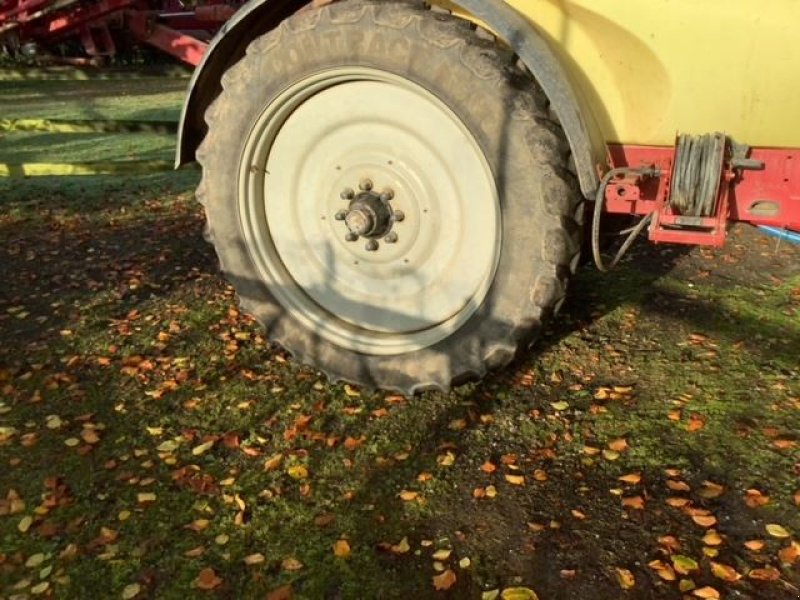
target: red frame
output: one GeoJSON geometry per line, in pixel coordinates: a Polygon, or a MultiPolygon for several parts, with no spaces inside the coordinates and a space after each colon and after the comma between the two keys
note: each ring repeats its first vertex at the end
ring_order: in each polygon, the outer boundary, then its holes
{"type": "Polygon", "coordinates": [[[651,241],[722,246],[725,239],[725,228],[728,221],[738,221],[796,230],[800,230],[800,148],[754,148],[749,157],[765,164],[763,170],[734,172],[727,171],[721,188],[719,209],[716,217],[697,221],[671,214],[669,207],[669,186],[675,154],[675,147],[664,147],[608,144],[609,166],[614,167],[658,167],[663,175],[659,178],[642,179],[631,177],[614,180],[607,186],[605,210],[610,213],[645,216],[655,212],[654,224],[649,228],[651,241]],[[703,230],[676,230],[668,226],[682,224],[699,225],[703,230]]]}

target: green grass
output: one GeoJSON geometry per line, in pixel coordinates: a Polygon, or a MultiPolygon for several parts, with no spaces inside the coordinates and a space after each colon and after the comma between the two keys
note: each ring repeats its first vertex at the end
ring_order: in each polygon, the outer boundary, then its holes
{"type": "MultiPolygon", "coordinates": [[[[261,598],[283,585],[291,585],[295,598],[480,598],[482,591],[527,585],[544,598],[678,598],[677,582],[662,581],[646,563],[671,560],[657,538],[672,534],[701,568],[685,578],[717,588],[725,597],[796,598],[800,577],[776,555],[789,541],[769,537],[764,526],[776,522],[798,535],[797,433],[800,429],[800,262],[800,252],[739,228],[725,251],[638,249],[632,260],[610,278],[582,269],[563,313],[535,348],[508,370],[452,392],[406,400],[329,383],[269,344],[266,333],[237,309],[234,293],[219,274],[213,250],[202,241],[203,215],[192,194],[199,174],[191,171],[124,177],[41,178],[0,181],[0,413],[0,501],[13,489],[26,504],[0,519],[0,599],[28,593],[42,581],[57,598],[120,598],[124,587],[138,583],[141,597],[261,598]],[[733,585],[714,578],[699,528],[687,513],[664,502],[679,495],[714,516],[723,541],[714,560],[732,566],[745,577],[733,585]],[[459,580],[448,593],[433,590],[434,552],[445,547],[454,551],[443,563],[459,580]],[[222,581],[213,592],[198,591],[195,581],[203,568],[213,568],[222,581]],[[761,583],[746,576],[751,569],[767,566],[778,568],[779,581],[761,583]],[[618,585],[616,568],[631,569],[637,584],[626,594],[618,585]],[[759,489],[770,503],[749,509],[743,500],[746,489],[759,489]],[[602,387],[630,386],[632,391],[612,400],[596,399],[602,387]],[[724,486],[722,496],[704,499],[700,493],[707,479],[724,486]],[[645,510],[623,509],[619,497],[643,497],[645,510]],[[618,455],[597,453],[619,438],[629,446],[618,455]],[[332,545],[345,538],[352,548],[349,557],[336,557],[332,545]],[[691,492],[668,490],[667,479],[685,481],[691,492]],[[641,472],[641,484],[624,484],[618,477],[641,472]],[[761,553],[745,549],[744,541],[765,540],[761,553]],[[495,499],[474,497],[490,485],[497,487],[495,499]],[[247,567],[245,556],[262,553],[265,562],[247,567]],[[200,518],[209,520],[202,532],[185,528],[200,518]],[[525,486],[512,485],[504,475],[524,475],[525,486]],[[34,517],[27,533],[17,529],[24,516],[34,517]],[[277,455],[283,459],[272,471],[264,463],[277,455]],[[85,442],[88,423],[100,440],[85,442]],[[155,502],[139,502],[140,493],[155,493],[155,502]],[[193,452],[207,440],[216,442],[202,454],[193,452]],[[409,552],[391,551],[406,537],[409,552]],[[488,460],[498,468],[493,474],[480,469],[488,460]],[[417,492],[416,499],[402,500],[402,491],[417,492]],[[287,558],[303,564],[293,571],[287,558]]],[[[66,133],[49,144],[18,146],[29,161],[80,155],[66,133]]],[[[125,158],[137,136],[90,137],[109,155],[125,158]]],[[[48,105],[61,116],[81,113],[81,101],[48,105]]],[[[137,111],[148,111],[152,96],[130,93],[137,111]]],[[[106,82],[91,82],[91,93],[111,103],[106,82]]],[[[105,116],[132,118],[122,101],[105,116]]],[[[26,92],[46,98],[51,89],[31,84],[26,92]]],[[[177,99],[156,109],[176,110],[177,99]]],[[[0,153],[14,155],[2,138],[0,153]]]]}

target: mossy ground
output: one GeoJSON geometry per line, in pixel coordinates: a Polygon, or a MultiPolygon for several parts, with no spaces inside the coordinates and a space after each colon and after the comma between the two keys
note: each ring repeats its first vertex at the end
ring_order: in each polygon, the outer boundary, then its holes
{"type": "MultiPolygon", "coordinates": [[[[268,343],[266,334],[237,309],[234,293],[221,278],[213,251],[202,240],[203,214],[193,198],[196,171],[127,177],[46,178],[0,181],[0,503],[0,546],[0,598],[40,595],[67,598],[120,598],[126,586],[138,585],[140,598],[259,598],[288,584],[296,598],[471,598],[489,590],[524,584],[544,599],[680,598],[679,583],[663,580],[648,563],[681,554],[696,559],[699,569],[677,577],[733,598],[797,598],[800,576],[777,553],[791,542],[769,536],[764,526],[777,523],[798,536],[798,432],[800,428],[800,251],[739,227],[724,251],[640,247],[615,275],[601,276],[587,267],[579,273],[564,311],[537,346],[511,368],[448,395],[430,394],[410,400],[330,384],[268,343]],[[721,544],[709,544],[691,516],[714,516],[721,544]],[[452,568],[458,580],[448,592],[434,591],[436,568],[452,568]],[[733,567],[743,578],[732,584],[712,575],[712,560],[733,567]],[[196,588],[199,573],[210,567],[222,581],[207,593],[196,588]],[[746,505],[746,490],[758,490],[769,502],[756,509],[746,505]],[[630,570],[636,583],[623,592],[618,569],[630,570]],[[333,545],[347,539],[350,555],[336,556],[333,545]],[[437,565],[431,555],[442,548],[454,551],[437,565]],[[248,567],[243,559],[259,552],[265,560],[248,567]],[[764,540],[759,552],[743,546],[752,540],[764,540]],[[666,503],[676,497],[691,501],[680,508],[666,503]],[[623,475],[640,475],[638,484],[618,480],[623,475]],[[664,542],[673,535],[681,550],[664,542]]],[[[143,93],[116,103],[117,83],[94,82],[45,109],[51,90],[33,85],[13,116],[80,116],[91,103],[113,107],[104,118],[131,118],[145,110],[174,115],[180,96],[143,93]]],[[[29,158],[68,163],[73,137],[61,134],[29,158]]],[[[125,142],[113,141],[111,151],[122,157],[125,142]]],[[[4,160],[15,152],[0,138],[4,160]]]]}

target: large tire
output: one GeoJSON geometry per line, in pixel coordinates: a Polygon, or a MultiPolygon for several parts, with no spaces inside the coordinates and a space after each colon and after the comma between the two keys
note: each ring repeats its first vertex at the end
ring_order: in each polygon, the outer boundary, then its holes
{"type": "Polygon", "coordinates": [[[348,0],[297,14],[249,45],[246,56],[223,76],[223,91],[205,115],[210,130],[196,154],[204,172],[197,196],[206,207],[209,234],[224,272],[236,288],[242,306],[265,326],[271,338],[299,359],[325,372],[331,378],[411,395],[427,389],[446,389],[504,366],[529,344],[564,299],[567,283],[579,260],[582,213],[581,196],[568,166],[569,148],[561,129],[547,118],[547,99],[529,75],[519,67],[513,55],[477,32],[465,21],[409,3],[348,0]],[[347,182],[356,190],[359,198],[371,203],[369,210],[352,204],[347,182]],[[391,216],[396,208],[407,214],[404,223],[391,216]],[[385,185],[398,196],[378,198],[385,185]],[[365,237],[370,224],[381,238],[365,237]],[[397,233],[400,241],[392,245],[383,241],[397,233]],[[366,244],[379,245],[378,252],[366,252],[366,244]]]}

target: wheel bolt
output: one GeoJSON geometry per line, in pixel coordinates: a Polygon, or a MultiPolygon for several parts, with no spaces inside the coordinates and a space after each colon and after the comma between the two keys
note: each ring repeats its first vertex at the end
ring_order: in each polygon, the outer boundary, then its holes
{"type": "Polygon", "coordinates": [[[365,245],[366,250],[370,252],[374,252],[378,250],[379,248],[379,243],[375,240],[371,240],[365,245]]]}
{"type": "Polygon", "coordinates": [[[353,233],[350,233],[346,234],[345,239],[348,242],[356,242],[359,238],[359,236],[353,233]]]}
{"type": "Polygon", "coordinates": [[[394,217],[395,222],[401,222],[405,220],[405,216],[404,212],[397,210],[399,211],[394,211],[393,215],[394,217]]]}
{"type": "Polygon", "coordinates": [[[371,191],[373,188],[373,181],[367,178],[365,178],[360,181],[359,186],[361,190],[366,191],[371,191]]]}
{"type": "Polygon", "coordinates": [[[386,188],[382,193],[380,197],[381,201],[387,202],[391,201],[395,196],[395,194],[393,190],[389,188],[386,188]]]}
{"type": "Polygon", "coordinates": [[[353,189],[350,188],[346,188],[340,195],[341,199],[346,200],[351,200],[355,197],[355,193],[353,189]]]}
{"type": "Polygon", "coordinates": [[[394,244],[398,242],[399,237],[397,233],[395,232],[390,232],[385,236],[384,241],[389,244],[394,244]]]}
{"type": "Polygon", "coordinates": [[[343,221],[347,218],[348,211],[342,210],[338,212],[337,212],[334,218],[338,221],[343,221]]]}

